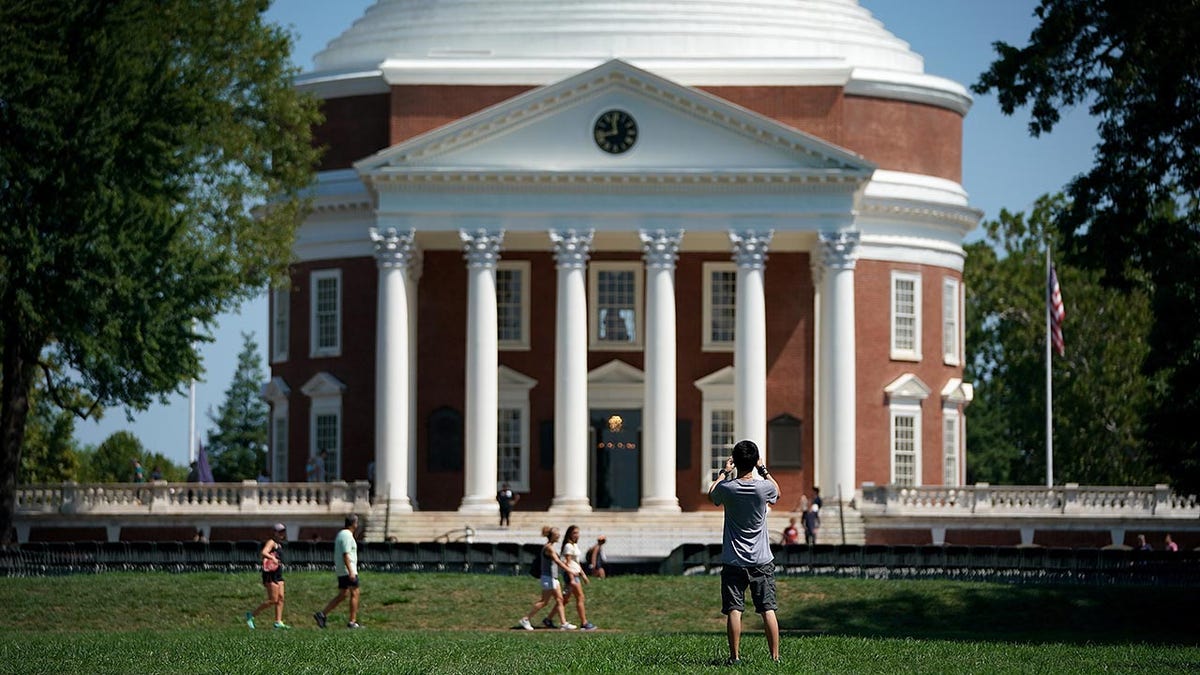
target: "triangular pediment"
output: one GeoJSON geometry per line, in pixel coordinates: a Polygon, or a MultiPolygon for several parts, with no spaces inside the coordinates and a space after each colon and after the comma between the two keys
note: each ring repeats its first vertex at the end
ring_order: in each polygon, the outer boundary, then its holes
{"type": "Polygon", "coordinates": [[[907,373],[902,375],[886,386],[884,390],[890,400],[894,402],[901,401],[921,401],[929,396],[931,389],[915,374],[907,373]]]}
{"type": "Polygon", "coordinates": [[[735,382],[735,370],[733,366],[726,366],[695,381],[694,385],[706,395],[712,397],[718,397],[724,395],[732,395],[735,382]]]}
{"type": "Polygon", "coordinates": [[[345,391],[346,385],[341,381],[330,373],[322,371],[313,376],[301,389],[302,393],[311,398],[323,398],[339,396],[345,391]]]}
{"type": "Polygon", "coordinates": [[[644,372],[620,360],[613,360],[594,369],[588,373],[588,385],[629,385],[633,384],[640,385],[644,384],[644,372]]]}
{"type": "Polygon", "coordinates": [[[290,393],[290,388],[282,377],[276,376],[261,388],[260,396],[264,399],[273,402],[286,402],[287,398],[290,393]]]}
{"type": "Polygon", "coordinates": [[[518,391],[527,392],[537,385],[537,380],[504,365],[498,366],[498,385],[500,389],[516,390],[518,391]]]}
{"type": "Polygon", "coordinates": [[[616,59],[560,82],[533,90],[360,160],[355,166],[368,182],[381,183],[414,173],[428,179],[453,180],[465,174],[478,178],[490,174],[531,173],[561,177],[618,174],[654,175],[685,181],[691,176],[766,175],[782,181],[804,181],[828,185],[847,182],[849,190],[868,181],[875,167],[860,156],[697,89],[683,86],[616,59]],[[599,148],[594,134],[607,112],[617,110],[628,113],[636,125],[636,141],[626,152],[612,154],[599,148]]]}
{"type": "Polygon", "coordinates": [[[973,399],[973,385],[969,383],[964,383],[960,378],[951,378],[941,392],[944,403],[948,405],[965,405],[970,403],[973,399]]]}

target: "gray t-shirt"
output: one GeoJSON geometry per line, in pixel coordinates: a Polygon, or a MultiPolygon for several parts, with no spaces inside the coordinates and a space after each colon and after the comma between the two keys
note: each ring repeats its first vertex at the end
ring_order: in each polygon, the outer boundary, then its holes
{"type": "Polygon", "coordinates": [[[767,506],[775,504],[778,498],[778,491],[770,480],[734,479],[720,482],[712,491],[712,502],[725,507],[722,558],[724,564],[747,567],[769,563],[773,560],[766,521],[767,506]]]}

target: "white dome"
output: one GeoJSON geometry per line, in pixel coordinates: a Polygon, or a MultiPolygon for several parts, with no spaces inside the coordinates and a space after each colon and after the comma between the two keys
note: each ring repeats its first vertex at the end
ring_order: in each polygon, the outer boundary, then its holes
{"type": "Polygon", "coordinates": [[[544,62],[562,59],[603,61],[607,59],[741,62],[786,61],[792,65],[809,61],[816,67],[862,68],[914,74],[923,74],[923,60],[854,0],[673,0],[381,0],[315,57],[316,73],[382,68],[387,62],[415,64],[454,59],[544,62]]]}

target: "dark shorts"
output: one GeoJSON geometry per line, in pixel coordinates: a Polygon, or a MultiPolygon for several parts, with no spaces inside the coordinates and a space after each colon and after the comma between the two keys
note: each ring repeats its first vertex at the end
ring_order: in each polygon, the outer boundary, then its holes
{"type": "Polygon", "coordinates": [[[745,608],[744,594],[749,585],[756,612],[760,614],[777,609],[774,563],[770,562],[762,565],[750,567],[742,567],[726,564],[721,571],[722,589],[722,613],[727,615],[732,611],[744,612],[745,608]]]}
{"type": "Polygon", "coordinates": [[[261,571],[262,579],[262,584],[265,585],[272,583],[283,583],[284,579],[283,578],[282,569],[278,569],[269,572],[267,571],[261,571]]]}
{"type": "Polygon", "coordinates": [[[349,575],[337,577],[338,583],[338,589],[351,589],[359,587],[359,576],[354,576],[353,581],[349,575]]]}

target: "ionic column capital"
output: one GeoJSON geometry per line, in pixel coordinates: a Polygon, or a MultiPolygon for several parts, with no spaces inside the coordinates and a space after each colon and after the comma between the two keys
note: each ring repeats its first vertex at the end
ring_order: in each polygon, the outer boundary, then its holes
{"type": "Polygon", "coordinates": [[[504,230],[490,230],[482,228],[472,231],[460,230],[460,237],[464,245],[464,258],[468,261],[468,268],[494,268],[499,260],[504,234],[504,230]]]}
{"type": "Polygon", "coordinates": [[[818,234],[821,251],[821,259],[825,268],[847,270],[855,268],[861,239],[861,232],[854,230],[849,231],[819,232],[818,234]]]}
{"type": "Polygon", "coordinates": [[[374,244],[375,255],[379,268],[406,268],[413,258],[415,231],[411,229],[406,232],[401,232],[395,228],[386,228],[382,232],[377,228],[369,228],[369,234],[374,244]]]}
{"type": "Polygon", "coordinates": [[[549,235],[555,247],[555,256],[557,269],[585,269],[589,258],[594,232],[594,228],[583,231],[572,229],[564,230],[550,230],[549,235]]]}
{"type": "Polygon", "coordinates": [[[639,236],[642,242],[644,251],[644,258],[647,268],[674,270],[678,259],[678,252],[684,232],[682,229],[670,230],[658,229],[653,231],[639,230],[639,236]]]}
{"type": "Polygon", "coordinates": [[[740,268],[759,270],[764,269],[767,258],[767,251],[773,236],[773,230],[762,231],[752,230],[745,230],[741,231],[730,231],[729,235],[733,248],[733,259],[740,268]]]}

